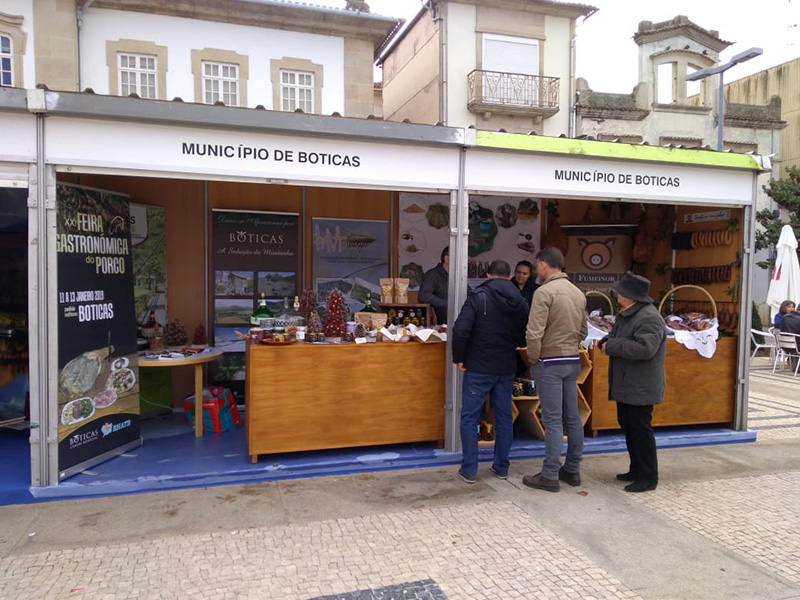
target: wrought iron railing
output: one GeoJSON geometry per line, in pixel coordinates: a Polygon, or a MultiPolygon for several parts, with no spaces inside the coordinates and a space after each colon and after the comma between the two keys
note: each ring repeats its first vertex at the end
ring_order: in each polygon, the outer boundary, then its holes
{"type": "Polygon", "coordinates": [[[470,107],[487,109],[492,106],[513,108],[517,110],[534,109],[543,109],[551,111],[557,111],[559,107],[559,78],[552,77],[480,70],[474,70],[468,76],[468,103],[470,107]]]}

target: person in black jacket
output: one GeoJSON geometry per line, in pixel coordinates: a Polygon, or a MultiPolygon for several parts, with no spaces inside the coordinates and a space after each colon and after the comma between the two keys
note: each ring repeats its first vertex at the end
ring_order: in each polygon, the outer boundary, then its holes
{"type": "Polygon", "coordinates": [[[438,324],[447,324],[448,296],[449,252],[449,247],[445,247],[441,254],[440,263],[435,267],[424,273],[418,293],[418,300],[422,303],[428,303],[433,307],[438,324]]]}
{"type": "Polygon", "coordinates": [[[478,440],[477,427],[487,394],[490,394],[495,418],[495,442],[494,459],[491,469],[497,477],[505,480],[508,476],[510,448],[513,434],[511,398],[515,372],[517,348],[525,344],[525,328],[529,314],[528,306],[515,284],[509,281],[510,267],[505,261],[492,261],[488,271],[488,280],[479,285],[468,297],[452,329],[452,359],[463,373],[461,422],[462,460],[459,475],[466,483],[475,483],[477,479],[478,457],[478,440]]]}
{"type": "Polygon", "coordinates": [[[529,306],[531,306],[534,292],[540,286],[535,282],[536,276],[533,272],[533,267],[531,262],[524,260],[517,263],[514,276],[511,282],[515,283],[529,306]]]}
{"type": "Polygon", "coordinates": [[[666,388],[665,362],[666,350],[666,335],[665,322],[649,297],[650,280],[629,272],[611,286],[616,293],[622,309],[610,334],[599,341],[599,350],[610,357],[608,373],[609,383],[609,400],[616,401],[618,421],[625,435],[631,465],[627,472],[617,475],[618,480],[632,482],[624,488],[628,492],[643,492],[656,489],[658,482],[657,452],[652,422],[653,406],[663,402],[666,388]]]}

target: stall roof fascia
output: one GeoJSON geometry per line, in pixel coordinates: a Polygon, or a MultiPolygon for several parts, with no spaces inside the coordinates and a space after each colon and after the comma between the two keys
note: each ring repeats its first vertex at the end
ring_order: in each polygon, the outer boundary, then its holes
{"type": "Polygon", "coordinates": [[[476,146],[480,148],[590,157],[618,160],[644,161],[700,167],[710,167],[762,171],[765,167],[759,162],[760,156],[701,150],[683,149],[577,139],[514,134],[499,132],[476,131],[476,146]]]}
{"type": "MultiPolygon", "coordinates": [[[[175,101],[164,101],[96,95],[86,93],[45,91],[45,109],[35,111],[54,116],[63,116],[118,121],[146,122],[151,124],[253,131],[276,134],[331,137],[338,136],[373,141],[449,146],[465,146],[465,132],[462,128],[390,122],[377,119],[361,119],[292,113],[277,111],[198,104],[175,101]]],[[[7,104],[3,93],[0,97],[0,110],[16,108],[19,100],[15,95],[11,95],[7,104]]],[[[19,90],[22,95],[23,108],[25,108],[25,90],[19,90]]]]}
{"type": "Polygon", "coordinates": [[[27,91],[24,89],[18,88],[0,87],[0,109],[10,112],[28,112],[27,91]]]}

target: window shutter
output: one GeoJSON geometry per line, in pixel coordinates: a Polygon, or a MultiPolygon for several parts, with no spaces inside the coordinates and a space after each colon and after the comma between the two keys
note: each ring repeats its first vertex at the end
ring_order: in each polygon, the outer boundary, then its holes
{"type": "Polygon", "coordinates": [[[507,40],[491,38],[485,35],[483,49],[483,70],[531,75],[539,75],[539,55],[538,42],[534,40],[524,43],[507,40]]]}

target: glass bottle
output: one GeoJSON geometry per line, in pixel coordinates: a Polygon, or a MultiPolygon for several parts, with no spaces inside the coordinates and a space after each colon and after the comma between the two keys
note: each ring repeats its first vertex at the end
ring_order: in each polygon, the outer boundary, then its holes
{"type": "Polygon", "coordinates": [[[366,298],[366,302],[365,306],[362,310],[361,312],[374,313],[376,312],[372,305],[371,295],[371,291],[367,291],[366,298]]]}
{"type": "Polygon", "coordinates": [[[260,320],[263,319],[273,318],[273,314],[269,309],[266,304],[266,300],[265,293],[262,292],[259,301],[258,306],[251,316],[251,325],[258,327],[260,324],[260,320]]]}

